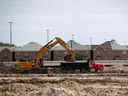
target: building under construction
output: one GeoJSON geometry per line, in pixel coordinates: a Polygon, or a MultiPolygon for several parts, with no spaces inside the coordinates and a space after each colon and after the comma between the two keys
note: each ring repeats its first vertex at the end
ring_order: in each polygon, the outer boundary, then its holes
{"type": "MultiPolygon", "coordinates": [[[[110,40],[112,41],[107,41],[102,44],[96,45],[92,45],[93,47],[94,52],[94,56],[95,60],[127,60],[128,58],[128,47],[126,46],[122,46],[118,44],[117,44],[115,40],[110,40]]],[[[3,47],[5,46],[0,47],[0,61],[14,61],[21,60],[19,61],[31,60],[35,54],[35,53],[43,46],[39,44],[34,42],[31,42],[21,47],[3,47]]],[[[75,50],[76,55],[76,59],[79,60],[87,60],[89,58],[90,54],[90,50],[91,50],[89,45],[82,45],[74,41],[71,40],[67,42],[69,46],[72,46],[73,50],[75,50]]],[[[53,47],[44,57],[45,60],[54,61],[59,61],[64,60],[65,49],[61,46],[57,45],[58,46],[53,47]]]]}

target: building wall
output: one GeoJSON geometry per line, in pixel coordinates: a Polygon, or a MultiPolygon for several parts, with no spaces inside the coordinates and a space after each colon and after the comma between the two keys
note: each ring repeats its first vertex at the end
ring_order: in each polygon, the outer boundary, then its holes
{"type": "Polygon", "coordinates": [[[21,61],[32,60],[32,58],[34,58],[36,52],[28,52],[19,51],[15,52],[15,57],[16,61],[21,61]]]}
{"type": "MultiPolygon", "coordinates": [[[[112,50],[109,46],[103,45],[99,46],[94,50],[94,56],[95,60],[128,60],[128,51],[120,50],[112,50]]],[[[45,56],[43,57],[45,57],[44,60],[48,60],[52,61],[50,60],[55,61],[59,61],[64,60],[64,58],[66,51],[59,50],[57,51],[49,51],[49,53],[45,56]]],[[[36,52],[15,52],[15,59],[18,60],[31,60],[34,56],[36,52]]],[[[90,59],[90,51],[88,50],[76,50],[75,53],[77,56],[78,54],[81,59],[80,60],[87,60],[89,57],[90,59]]],[[[79,59],[77,57],[78,61],[79,59]]]]}
{"type": "Polygon", "coordinates": [[[52,57],[51,55],[54,55],[53,56],[53,58],[49,58],[49,60],[58,61],[59,60],[60,61],[64,60],[65,52],[66,51],[60,50],[57,51],[50,51],[49,57],[52,57]],[[51,54],[52,52],[54,53],[52,54],[51,54]]]}
{"type": "MultiPolygon", "coordinates": [[[[64,60],[64,56],[66,55],[66,51],[64,50],[58,50],[54,51],[50,51],[49,58],[49,60],[57,61],[60,60],[60,61],[64,60]],[[52,55],[54,56],[51,56],[52,55]],[[52,57],[52,58],[51,59],[51,57],[52,57]]],[[[90,54],[89,56],[89,51],[87,50],[77,50],[76,49],[75,54],[80,56],[81,58],[81,60],[85,60],[89,58],[90,54]]]]}
{"type": "Polygon", "coordinates": [[[115,60],[128,60],[128,50],[113,50],[112,53],[112,59],[115,60]]]}
{"type": "MultiPolygon", "coordinates": [[[[106,43],[99,45],[94,49],[94,56],[95,60],[128,60],[128,50],[112,50],[110,43],[111,42],[106,42],[106,43]]],[[[12,52],[10,49],[6,48],[4,50],[3,48],[0,52],[0,61],[13,61],[14,59],[20,61],[28,60],[32,60],[34,57],[36,53],[36,51],[23,51],[25,52],[21,51],[14,51],[12,52]],[[13,53],[15,52],[15,54],[13,53]]],[[[45,57],[45,60],[54,60],[52,61],[64,60],[64,58],[66,51],[64,50],[53,50],[55,51],[51,50],[53,51],[49,51],[47,55],[43,57],[45,57]]],[[[90,51],[88,50],[75,50],[75,53],[78,55],[77,60],[79,56],[80,59],[81,57],[81,60],[88,60],[86,59],[90,58],[90,51]]]]}
{"type": "MultiPolygon", "coordinates": [[[[76,55],[80,55],[80,59],[81,58],[80,60],[86,60],[90,57],[90,51],[88,50],[76,50],[75,53],[76,55]]],[[[77,60],[77,57],[76,58],[77,60]]],[[[79,59],[78,58],[78,60],[79,60],[79,59]]]]}
{"type": "MultiPolygon", "coordinates": [[[[59,61],[57,60],[62,61],[64,60],[64,55],[65,57],[66,51],[64,50],[58,50],[56,51],[49,51],[48,54],[47,53],[45,57],[44,55],[44,60],[49,60],[52,61],[50,60],[55,61],[59,61]]],[[[19,52],[15,52],[15,58],[17,61],[21,61],[32,60],[32,57],[33,59],[36,52],[26,52],[20,51],[22,52],[17,51],[19,52]]],[[[88,59],[90,55],[89,56],[89,51],[79,50],[78,50],[74,52],[82,57],[82,60],[88,59]]]]}
{"type": "MultiPolygon", "coordinates": [[[[15,53],[15,57],[16,61],[29,61],[33,59],[36,54],[37,51],[28,51],[30,52],[24,51],[18,51],[16,52],[15,53]]],[[[49,60],[49,56],[50,58],[49,53],[45,55],[44,58],[45,60],[49,60]]]]}
{"type": "Polygon", "coordinates": [[[106,42],[106,43],[99,45],[95,48],[94,54],[94,58],[97,60],[112,60],[113,59],[112,56],[113,58],[112,54],[113,52],[111,46],[109,42],[106,42]]]}
{"type": "Polygon", "coordinates": [[[1,63],[3,61],[13,61],[13,52],[10,50],[6,48],[0,51],[0,59],[1,63]]]}

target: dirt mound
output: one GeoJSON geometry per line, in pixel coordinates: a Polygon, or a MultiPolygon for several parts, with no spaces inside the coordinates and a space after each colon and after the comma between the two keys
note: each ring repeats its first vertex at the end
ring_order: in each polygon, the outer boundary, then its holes
{"type": "Polygon", "coordinates": [[[0,96],[128,96],[128,85],[122,82],[116,83],[118,82],[112,82],[112,83],[105,81],[107,82],[102,83],[98,82],[94,82],[92,83],[88,81],[87,83],[86,80],[79,80],[67,79],[67,78],[63,80],[57,80],[54,82],[50,82],[52,81],[48,80],[44,82],[30,82],[20,83],[12,82],[7,84],[7,83],[0,84],[0,96]],[[86,83],[83,83],[84,82],[86,83]]]}

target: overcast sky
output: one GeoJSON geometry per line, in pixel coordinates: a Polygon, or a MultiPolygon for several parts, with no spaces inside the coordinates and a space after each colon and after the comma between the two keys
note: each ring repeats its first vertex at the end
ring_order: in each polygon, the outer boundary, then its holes
{"type": "Polygon", "coordinates": [[[46,35],[46,29],[48,28],[50,31],[50,36],[51,40],[54,36],[58,36],[64,38],[65,42],[72,38],[72,34],[74,34],[74,40],[78,42],[83,44],[87,44],[90,42],[89,38],[92,37],[92,42],[95,43],[101,43],[105,41],[106,40],[116,39],[118,43],[123,44],[128,44],[128,0],[0,0],[0,41],[5,42],[9,42],[9,21],[13,21],[13,43],[17,44],[18,45],[22,45],[32,41],[42,44],[46,43],[47,40],[46,35]]]}

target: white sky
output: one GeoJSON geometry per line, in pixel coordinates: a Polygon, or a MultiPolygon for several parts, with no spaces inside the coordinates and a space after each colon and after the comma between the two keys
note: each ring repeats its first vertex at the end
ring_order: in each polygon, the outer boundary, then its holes
{"type": "Polygon", "coordinates": [[[65,42],[72,38],[72,34],[75,34],[74,39],[78,42],[83,44],[87,44],[90,43],[89,37],[93,38],[92,42],[95,43],[101,43],[105,41],[106,40],[116,39],[117,42],[121,44],[128,44],[128,37],[127,39],[128,31],[128,0],[0,0],[0,41],[3,42],[9,42],[9,21],[13,21],[13,43],[17,44],[18,45],[22,45],[32,41],[37,42],[43,45],[46,41],[46,29],[49,28],[50,30],[50,36],[51,40],[54,36],[58,36],[64,38],[65,42]]]}

